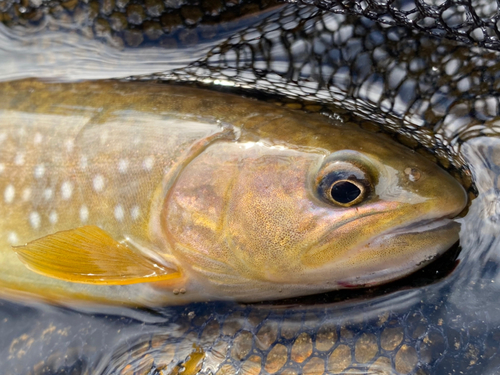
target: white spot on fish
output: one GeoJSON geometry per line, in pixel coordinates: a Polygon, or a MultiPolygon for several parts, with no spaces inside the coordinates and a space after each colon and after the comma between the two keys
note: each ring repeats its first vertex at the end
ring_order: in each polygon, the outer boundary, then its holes
{"type": "Polygon", "coordinates": [[[5,133],[0,133],[0,143],[4,142],[7,138],[7,134],[5,133]]]}
{"type": "Polygon", "coordinates": [[[53,190],[50,188],[48,188],[43,191],[43,195],[45,199],[45,200],[49,200],[51,199],[53,194],[53,190]]]}
{"type": "Polygon", "coordinates": [[[83,223],[87,222],[89,216],[89,212],[87,207],[84,205],[82,205],[79,212],[80,217],[80,221],[83,223]]]}
{"type": "Polygon", "coordinates": [[[25,154],[22,152],[18,152],[15,157],[14,160],[14,164],[18,166],[20,166],[24,165],[25,159],[25,154]]]}
{"type": "Polygon", "coordinates": [[[41,222],[41,218],[39,213],[35,211],[32,211],[29,216],[29,220],[30,224],[33,229],[38,229],[40,226],[41,222]]]}
{"type": "Polygon", "coordinates": [[[31,189],[29,188],[25,188],[22,193],[22,200],[26,202],[27,201],[30,199],[31,195],[31,189]]]}
{"type": "Polygon", "coordinates": [[[51,224],[56,224],[58,220],[58,215],[56,211],[51,211],[49,215],[49,220],[51,224]]]}
{"type": "Polygon", "coordinates": [[[129,165],[129,161],[126,159],[120,159],[118,163],[118,171],[123,174],[126,173],[129,165]]]}
{"type": "Polygon", "coordinates": [[[151,171],[153,167],[154,163],[154,159],[152,156],[145,158],[142,164],[144,170],[149,171],[151,171]]]}
{"type": "Polygon", "coordinates": [[[15,193],[15,188],[10,184],[5,188],[4,195],[4,199],[6,203],[12,203],[13,199],[14,201],[15,193]]]}
{"type": "Polygon", "coordinates": [[[109,137],[109,135],[108,131],[103,131],[100,135],[100,139],[101,145],[104,145],[107,141],[109,137]]]}
{"type": "Polygon", "coordinates": [[[64,181],[61,187],[61,191],[63,200],[67,200],[71,197],[73,189],[73,185],[68,181],[64,181]]]}
{"type": "Polygon", "coordinates": [[[100,192],[103,190],[104,186],[104,180],[103,176],[99,174],[100,175],[96,175],[93,179],[93,187],[96,192],[100,192]]]}
{"type": "Polygon", "coordinates": [[[114,215],[116,219],[117,220],[121,222],[122,220],[123,222],[124,215],[124,211],[122,206],[120,205],[116,205],[114,211],[114,215]]]}
{"type": "Polygon", "coordinates": [[[131,216],[134,221],[138,219],[140,214],[140,211],[139,206],[135,205],[134,205],[131,210],[131,216]]]}
{"type": "Polygon", "coordinates": [[[5,168],[5,165],[2,163],[0,163],[0,174],[4,172],[5,168]]]}
{"type": "Polygon", "coordinates": [[[88,165],[88,161],[86,156],[81,156],[79,165],[82,170],[85,170],[86,169],[88,165]]]}
{"type": "Polygon", "coordinates": [[[34,172],[34,177],[38,179],[42,177],[44,177],[43,176],[45,172],[45,168],[44,164],[40,164],[36,166],[34,172]]]}
{"type": "Polygon", "coordinates": [[[72,139],[67,139],[65,142],[66,151],[69,153],[73,150],[74,146],[74,140],[72,139]]]}
{"type": "Polygon", "coordinates": [[[34,137],[34,144],[37,145],[41,143],[43,139],[43,138],[42,134],[41,134],[37,132],[34,137]]]}
{"type": "Polygon", "coordinates": [[[13,232],[9,232],[8,236],[8,240],[9,244],[13,245],[17,245],[19,241],[17,233],[12,231],[13,232]]]}

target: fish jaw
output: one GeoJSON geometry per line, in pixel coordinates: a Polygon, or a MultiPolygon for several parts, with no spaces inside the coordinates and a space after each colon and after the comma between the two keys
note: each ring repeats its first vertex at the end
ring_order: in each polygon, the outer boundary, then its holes
{"type": "Polygon", "coordinates": [[[378,285],[404,277],[429,264],[453,246],[459,238],[460,224],[448,219],[443,219],[409,229],[405,231],[395,231],[382,235],[351,253],[342,260],[337,263],[336,268],[345,271],[338,274],[336,282],[338,289],[367,287],[378,285]]]}
{"type": "MultiPolygon", "coordinates": [[[[401,186],[408,190],[419,193],[418,199],[407,196],[408,202],[401,201],[401,197],[393,197],[398,206],[399,215],[395,215],[387,220],[393,223],[393,227],[384,232],[380,233],[361,246],[352,249],[338,264],[338,268],[344,271],[344,275],[339,275],[339,288],[372,286],[395,280],[405,276],[425,266],[444,253],[459,240],[460,224],[452,219],[458,215],[463,210],[467,203],[467,197],[464,189],[448,174],[435,165],[430,164],[422,175],[422,181],[411,181],[410,177],[401,174],[401,186]]],[[[390,200],[384,188],[380,188],[380,195],[383,200],[390,200]]]]}

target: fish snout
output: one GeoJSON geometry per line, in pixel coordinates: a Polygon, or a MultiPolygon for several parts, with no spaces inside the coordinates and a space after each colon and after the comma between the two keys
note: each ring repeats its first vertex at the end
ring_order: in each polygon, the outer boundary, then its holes
{"type": "Polygon", "coordinates": [[[445,218],[452,219],[461,213],[468,203],[467,193],[461,184],[449,174],[434,164],[432,170],[422,170],[415,168],[405,168],[404,173],[404,177],[409,187],[414,193],[422,198],[420,203],[416,203],[416,207],[421,205],[423,214],[421,220],[429,219],[433,220],[437,220],[445,218]]]}

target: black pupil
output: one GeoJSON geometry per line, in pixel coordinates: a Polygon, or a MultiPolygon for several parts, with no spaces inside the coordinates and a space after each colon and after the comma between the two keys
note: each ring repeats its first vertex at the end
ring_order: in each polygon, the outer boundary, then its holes
{"type": "Polygon", "coordinates": [[[354,184],[348,181],[340,181],[332,186],[331,193],[332,198],[336,201],[342,204],[347,204],[353,201],[361,194],[361,190],[354,184]]]}

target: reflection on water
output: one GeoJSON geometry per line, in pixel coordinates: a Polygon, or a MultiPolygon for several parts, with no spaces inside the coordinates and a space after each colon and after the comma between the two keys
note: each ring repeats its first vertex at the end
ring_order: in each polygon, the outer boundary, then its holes
{"type": "Polygon", "coordinates": [[[500,276],[499,272],[500,194],[500,142],[497,136],[499,114],[497,53],[422,36],[404,28],[383,26],[364,19],[327,15],[314,9],[290,6],[280,14],[272,15],[255,28],[243,28],[199,62],[180,70],[171,71],[206,55],[206,49],[197,47],[178,57],[166,56],[161,49],[119,51],[76,35],[62,40],[57,33],[36,36],[49,39],[53,54],[37,48],[33,38],[26,39],[0,25],[1,80],[33,75],[68,79],[114,77],[164,71],[162,78],[211,82],[218,80],[230,85],[327,105],[341,102],[334,115],[347,119],[351,112],[379,123],[397,133],[400,140],[419,152],[418,143],[431,152],[436,161],[446,167],[449,162],[466,165],[472,174],[478,194],[461,223],[459,263],[451,274],[434,282],[398,290],[366,300],[348,300],[341,304],[291,305],[277,307],[208,303],[150,311],[127,310],[83,313],[50,306],[21,306],[8,302],[0,304],[0,356],[4,373],[87,374],[179,374],[212,373],[315,374],[328,373],[399,374],[497,374],[500,370],[500,276]],[[116,58],[127,60],[130,64],[117,63],[116,58]],[[449,158],[450,149],[460,154],[449,158]]]}
{"type": "MultiPolygon", "coordinates": [[[[222,23],[211,23],[200,26],[198,30],[187,27],[163,25],[162,36],[169,39],[156,40],[149,37],[150,43],[138,43],[144,46],[139,54],[133,41],[127,42],[127,29],[116,31],[121,37],[106,34],[100,35],[93,23],[100,19],[95,20],[87,1],[81,1],[77,3],[81,10],[66,11],[64,16],[57,17],[47,13],[42,20],[23,22],[23,20],[0,23],[0,81],[36,77],[63,81],[90,79],[124,78],[133,75],[142,75],[185,67],[191,62],[206,56],[207,52],[236,32],[275,12],[273,1],[255,9],[245,9],[229,14],[222,23]]],[[[17,6],[0,2],[0,22],[3,15],[16,12],[11,9],[17,6]]],[[[132,27],[131,31],[137,31],[136,26],[130,22],[124,21],[123,28],[132,27]]],[[[117,2],[117,11],[123,11],[117,2]]],[[[113,13],[110,17],[119,14],[123,17],[122,13],[113,13]]]]}
{"type": "Polygon", "coordinates": [[[117,78],[127,77],[131,74],[149,74],[166,69],[183,67],[193,58],[199,58],[205,55],[216,43],[207,43],[206,45],[176,50],[166,55],[164,49],[158,48],[150,48],[138,56],[136,51],[128,49],[118,50],[112,47],[76,34],[70,35],[48,32],[40,34],[24,36],[13,32],[0,23],[0,50],[2,57],[0,64],[0,80],[4,81],[29,77],[38,77],[50,79],[71,80],[117,78]]]}

